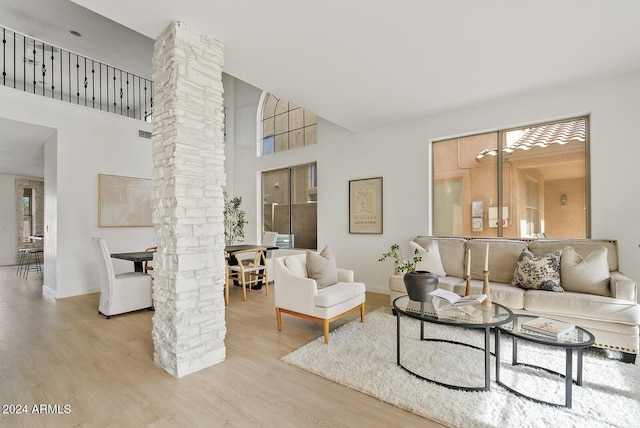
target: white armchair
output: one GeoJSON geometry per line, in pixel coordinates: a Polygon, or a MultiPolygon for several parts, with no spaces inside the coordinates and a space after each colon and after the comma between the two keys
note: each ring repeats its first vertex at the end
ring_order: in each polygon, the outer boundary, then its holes
{"type": "MultiPolygon", "coordinates": [[[[266,246],[276,246],[277,242],[278,232],[267,232],[269,231],[263,233],[262,241],[261,245],[266,246]]],[[[266,263],[268,267],[268,271],[267,282],[272,282],[274,278],[273,277],[273,267],[274,251],[269,249],[266,254],[266,263]]]]}
{"type": "Polygon", "coordinates": [[[101,238],[93,237],[92,242],[97,257],[98,273],[100,285],[100,293],[99,314],[104,315],[108,319],[113,315],[129,312],[141,309],[152,309],[152,279],[151,275],[140,272],[130,272],[119,274],[115,274],[110,254],[105,243],[101,238]]]}
{"type": "Polygon", "coordinates": [[[306,267],[306,254],[274,258],[275,279],[274,284],[275,302],[278,330],[282,330],[281,314],[283,313],[297,316],[323,323],[325,344],[329,342],[329,323],[356,310],[360,310],[361,322],[364,322],[365,299],[365,284],[354,281],[354,271],[343,269],[337,269],[338,275],[338,283],[318,289],[316,280],[308,278],[306,267]]]}

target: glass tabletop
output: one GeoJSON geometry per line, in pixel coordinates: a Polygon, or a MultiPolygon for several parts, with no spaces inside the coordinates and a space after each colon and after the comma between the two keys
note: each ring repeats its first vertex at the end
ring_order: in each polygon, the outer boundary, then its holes
{"type": "Polygon", "coordinates": [[[512,311],[500,304],[494,303],[490,306],[483,306],[480,303],[454,307],[448,304],[442,304],[439,298],[433,298],[432,301],[425,302],[421,302],[410,300],[408,295],[397,297],[392,304],[395,310],[407,316],[420,320],[436,323],[450,325],[459,325],[471,328],[482,328],[500,325],[507,323],[512,319],[513,315],[512,311]]]}
{"type": "Polygon", "coordinates": [[[571,332],[555,337],[537,333],[522,329],[521,324],[539,317],[535,315],[515,314],[510,322],[500,326],[500,330],[512,336],[523,339],[552,346],[572,347],[579,348],[591,346],[594,342],[594,336],[586,330],[577,326],[571,332]]]}

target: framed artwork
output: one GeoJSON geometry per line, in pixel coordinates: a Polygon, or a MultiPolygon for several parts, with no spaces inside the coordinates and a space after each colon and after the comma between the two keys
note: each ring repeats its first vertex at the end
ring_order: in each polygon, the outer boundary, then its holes
{"type": "Polygon", "coordinates": [[[101,174],[98,174],[98,227],[152,227],[151,197],[152,192],[150,179],[101,174]]]}
{"type": "Polygon", "coordinates": [[[353,180],[349,180],[349,233],[378,234],[383,234],[383,179],[381,177],[367,179],[353,180]]]}

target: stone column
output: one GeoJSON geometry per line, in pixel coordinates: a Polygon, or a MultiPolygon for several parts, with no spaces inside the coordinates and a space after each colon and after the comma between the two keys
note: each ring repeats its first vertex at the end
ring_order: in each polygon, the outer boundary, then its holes
{"type": "Polygon", "coordinates": [[[223,126],[223,88],[222,81],[223,47],[220,42],[198,33],[183,23],[174,22],[155,41],[153,61],[154,99],[153,122],[153,217],[155,241],[159,251],[154,255],[154,281],[153,292],[155,311],[152,330],[155,363],[178,378],[225,360],[225,310],[223,294],[224,280],[224,265],[223,188],[225,184],[223,126]]]}

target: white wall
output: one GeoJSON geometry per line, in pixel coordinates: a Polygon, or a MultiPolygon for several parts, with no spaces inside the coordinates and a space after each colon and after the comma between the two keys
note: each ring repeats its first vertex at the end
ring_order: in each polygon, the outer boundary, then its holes
{"type": "MultiPolygon", "coordinates": [[[[142,250],[153,243],[153,228],[97,228],[97,185],[99,173],[137,177],[150,178],[152,169],[151,150],[151,140],[139,138],[137,134],[138,129],[151,131],[151,125],[140,121],[19,91],[11,88],[0,87],[0,117],[46,126],[57,129],[57,134],[45,142],[45,217],[45,247],[57,251],[55,256],[45,253],[45,267],[44,286],[46,291],[58,298],[98,291],[95,256],[89,240],[93,236],[104,237],[111,252],[118,252],[142,250]],[[55,269],[50,266],[55,262],[55,269]]],[[[129,271],[133,269],[131,262],[113,260],[117,272],[129,271]]]]}
{"type": "MultiPolygon", "coordinates": [[[[640,200],[635,197],[635,184],[640,182],[640,169],[637,165],[640,149],[640,99],[629,94],[640,94],[640,74],[609,80],[572,85],[495,100],[381,130],[374,130],[356,135],[325,121],[320,121],[318,145],[260,158],[255,161],[256,174],[262,170],[314,161],[318,161],[318,246],[330,244],[341,266],[354,269],[358,280],[364,281],[370,291],[388,292],[388,278],[393,269],[391,262],[377,262],[378,258],[393,243],[398,243],[408,253],[408,241],[417,235],[430,233],[431,215],[430,177],[431,173],[430,142],[443,138],[500,129],[586,114],[591,114],[591,192],[592,238],[618,239],[621,270],[636,281],[640,281],[639,247],[640,227],[637,217],[640,210],[640,200]],[[348,181],[352,179],[382,176],[384,180],[384,233],[380,235],[352,235],[348,233],[348,181]]],[[[249,169],[251,152],[234,157],[234,187],[249,192],[256,178],[249,169]],[[240,175],[238,167],[247,164],[240,175]]],[[[242,193],[244,197],[256,199],[257,195],[242,193]]],[[[259,186],[253,186],[254,191],[259,193],[259,186]]],[[[236,120],[236,128],[243,125],[236,120]]]]}
{"type": "Polygon", "coordinates": [[[12,175],[0,174],[0,262],[0,266],[7,265],[11,265],[15,264],[16,233],[17,233],[16,219],[15,194],[15,176],[12,175]]]}

